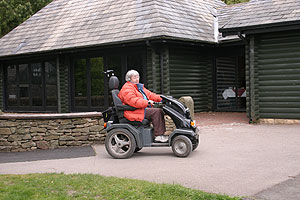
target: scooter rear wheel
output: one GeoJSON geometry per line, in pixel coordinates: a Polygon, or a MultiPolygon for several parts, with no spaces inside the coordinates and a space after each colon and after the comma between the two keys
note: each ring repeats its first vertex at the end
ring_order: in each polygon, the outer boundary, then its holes
{"type": "Polygon", "coordinates": [[[105,140],[105,146],[107,151],[113,158],[122,159],[128,158],[131,157],[134,152],[136,148],[136,142],[134,137],[128,130],[124,129],[114,129],[108,133],[105,140]]]}
{"type": "Polygon", "coordinates": [[[192,144],[191,140],[186,136],[183,135],[179,135],[174,138],[172,142],[172,149],[175,155],[179,157],[187,157],[191,152],[193,147],[192,144]]]}

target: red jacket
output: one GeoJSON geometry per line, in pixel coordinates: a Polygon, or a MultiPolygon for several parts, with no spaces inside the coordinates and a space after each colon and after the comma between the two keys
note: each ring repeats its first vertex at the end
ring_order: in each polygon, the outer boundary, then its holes
{"type": "MultiPolygon", "coordinates": [[[[142,94],[138,91],[137,85],[130,82],[126,82],[123,86],[118,95],[118,96],[125,105],[129,105],[138,109],[131,111],[124,111],[124,117],[131,121],[141,121],[144,119],[145,113],[145,109],[148,105],[148,101],[144,99],[142,94]]],[[[143,86],[143,91],[144,91],[148,99],[156,102],[160,102],[162,100],[160,96],[156,94],[151,92],[144,87],[143,86]]]]}

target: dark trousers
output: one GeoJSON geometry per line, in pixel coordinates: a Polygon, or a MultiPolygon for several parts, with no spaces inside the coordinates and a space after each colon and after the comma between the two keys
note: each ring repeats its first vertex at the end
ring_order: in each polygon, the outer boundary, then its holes
{"type": "Polygon", "coordinates": [[[145,118],[151,121],[153,125],[154,131],[154,135],[157,136],[164,134],[165,130],[166,132],[165,123],[164,114],[162,109],[158,108],[146,108],[145,114],[145,118]]]}

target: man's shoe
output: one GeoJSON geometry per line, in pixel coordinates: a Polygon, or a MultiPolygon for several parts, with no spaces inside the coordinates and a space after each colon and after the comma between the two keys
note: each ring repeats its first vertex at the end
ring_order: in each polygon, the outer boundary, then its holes
{"type": "Polygon", "coordinates": [[[168,141],[169,137],[170,136],[164,135],[159,135],[161,136],[156,136],[154,140],[156,141],[154,142],[159,142],[164,143],[168,141]]]}

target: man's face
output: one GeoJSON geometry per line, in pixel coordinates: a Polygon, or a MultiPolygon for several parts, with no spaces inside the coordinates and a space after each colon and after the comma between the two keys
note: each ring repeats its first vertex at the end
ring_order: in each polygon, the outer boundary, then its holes
{"type": "Polygon", "coordinates": [[[131,77],[131,81],[130,82],[134,84],[138,84],[139,82],[139,77],[140,79],[139,75],[135,75],[131,77]]]}

